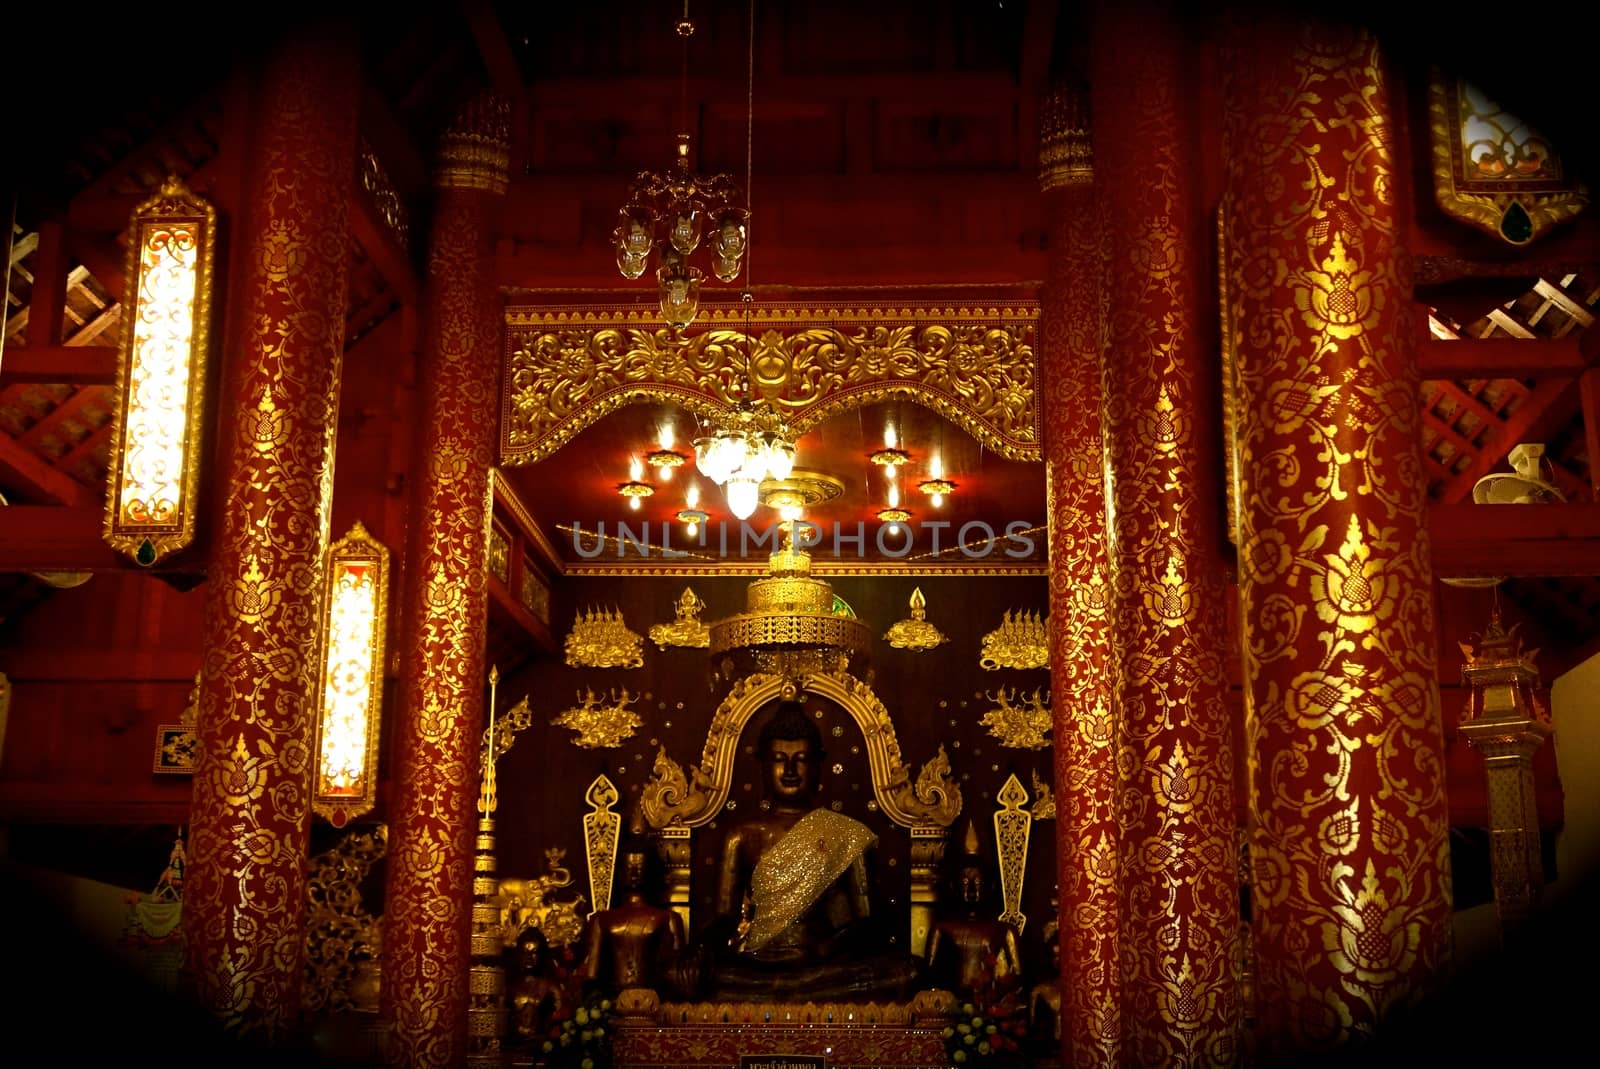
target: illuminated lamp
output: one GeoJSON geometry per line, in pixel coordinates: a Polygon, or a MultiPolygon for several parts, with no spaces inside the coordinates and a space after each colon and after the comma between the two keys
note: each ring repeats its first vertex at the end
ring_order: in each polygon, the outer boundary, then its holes
{"type": "Polygon", "coordinates": [[[375,803],[384,675],[389,557],[387,549],[372,539],[359,521],[346,536],[329,547],[326,568],[326,598],[321,640],[323,650],[321,699],[317,729],[318,761],[312,810],[338,828],[372,809],[375,803]]]}
{"type": "Polygon", "coordinates": [[[104,536],[108,545],[147,568],[194,539],[208,358],[216,220],[215,207],[192,193],[178,177],[169,177],[158,193],[140,204],[131,217],[124,338],[119,355],[104,536]]]}

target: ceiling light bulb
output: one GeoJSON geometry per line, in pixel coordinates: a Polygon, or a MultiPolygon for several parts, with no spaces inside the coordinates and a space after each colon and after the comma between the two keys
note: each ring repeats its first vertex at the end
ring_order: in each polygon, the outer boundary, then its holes
{"type": "Polygon", "coordinates": [[[793,522],[799,519],[801,514],[801,508],[796,505],[784,505],[779,508],[780,518],[785,522],[793,522]]]}
{"type": "Polygon", "coordinates": [[[641,481],[643,474],[643,463],[636,457],[631,457],[629,467],[629,476],[631,481],[641,481]]]}
{"type": "Polygon", "coordinates": [[[673,425],[669,422],[663,422],[658,429],[658,445],[661,450],[670,450],[674,447],[675,437],[673,425]]]}
{"type": "Polygon", "coordinates": [[[942,459],[938,454],[934,454],[930,460],[930,475],[932,479],[943,479],[942,459]]]}
{"type": "Polygon", "coordinates": [[[942,507],[944,496],[941,494],[935,494],[931,496],[931,503],[936,508],[942,507]]]}
{"type": "Polygon", "coordinates": [[[691,483],[686,487],[685,494],[685,498],[686,506],[690,509],[694,509],[698,507],[700,495],[699,487],[697,483],[691,483]]]}
{"type": "Polygon", "coordinates": [[[736,518],[744,520],[750,517],[759,503],[759,484],[757,480],[742,475],[729,478],[725,487],[728,507],[736,518]]]}
{"type": "Polygon", "coordinates": [[[884,444],[886,448],[893,449],[898,448],[898,443],[896,430],[892,424],[886,424],[884,432],[884,444]]]}
{"type": "Polygon", "coordinates": [[[695,521],[689,521],[686,526],[686,530],[689,537],[692,538],[696,537],[698,533],[698,523],[695,521]]]}
{"type": "Polygon", "coordinates": [[[897,483],[891,482],[888,488],[888,503],[891,508],[898,508],[900,503],[900,498],[897,483]]]}
{"type": "Polygon", "coordinates": [[[629,506],[631,510],[638,511],[641,506],[639,497],[629,497],[629,506]]]}

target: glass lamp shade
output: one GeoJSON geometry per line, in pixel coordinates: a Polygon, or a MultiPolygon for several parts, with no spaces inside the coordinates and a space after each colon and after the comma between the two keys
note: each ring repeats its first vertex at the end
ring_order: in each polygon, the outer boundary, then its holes
{"type": "Polygon", "coordinates": [[[645,271],[647,264],[647,255],[631,253],[619,236],[617,248],[617,256],[616,260],[619,270],[623,277],[630,280],[639,278],[645,271]]]}
{"type": "Polygon", "coordinates": [[[775,435],[763,448],[766,467],[771,477],[776,480],[787,480],[793,470],[795,455],[794,445],[775,435]]]}
{"type": "Polygon", "coordinates": [[[712,260],[713,273],[720,281],[729,283],[737,281],[740,270],[740,260],[716,256],[712,260]]]}
{"type": "Polygon", "coordinates": [[[742,435],[734,431],[722,430],[713,436],[696,439],[694,443],[697,466],[702,473],[719,485],[723,484],[736,472],[740,471],[745,461],[745,443],[742,435]]]}
{"type": "Polygon", "coordinates": [[[754,512],[759,502],[759,481],[742,473],[728,479],[725,490],[728,506],[735,517],[741,520],[749,518],[754,512]]]}
{"type": "Polygon", "coordinates": [[[618,241],[619,257],[624,250],[629,254],[640,257],[646,257],[655,243],[654,236],[656,221],[653,215],[643,208],[622,208],[619,212],[619,224],[615,232],[618,241]]]}
{"type": "Polygon", "coordinates": [[[657,271],[661,315],[668,323],[680,329],[689,325],[697,315],[700,292],[700,286],[705,274],[701,270],[678,263],[665,265],[657,271]]]}
{"type": "Polygon", "coordinates": [[[747,228],[748,212],[742,209],[732,208],[724,208],[717,214],[717,226],[713,242],[713,249],[717,256],[737,263],[742,257],[746,249],[748,232],[747,228]]]}
{"type": "Polygon", "coordinates": [[[670,227],[668,236],[672,246],[685,256],[693,252],[699,245],[702,233],[703,216],[701,211],[691,205],[681,204],[672,210],[670,227]]]}

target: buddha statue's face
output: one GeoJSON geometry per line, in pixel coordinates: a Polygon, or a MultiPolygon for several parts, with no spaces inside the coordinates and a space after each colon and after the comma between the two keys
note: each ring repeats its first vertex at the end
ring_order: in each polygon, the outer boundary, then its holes
{"type": "Polygon", "coordinates": [[[815,789],[820,757],[812,743],[807,740],[790,740],[776,739],[771,742],[765,756],[768,793],[776,804],[798,804],[808,800],[815,789]]]}
{"type": "Polygon", "coordinates": [[[966,866],[960,872],[960,887],[961,899],[964,904],[970,906],[978,906],[982,904],[984,893],[984,875],[982,869],[975,866],[966,866]]]}

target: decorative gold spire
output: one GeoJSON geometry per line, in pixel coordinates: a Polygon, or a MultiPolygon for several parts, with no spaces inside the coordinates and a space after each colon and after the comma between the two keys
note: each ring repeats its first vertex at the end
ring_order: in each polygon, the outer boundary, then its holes
{"type": "Polygon", "coordinates": [[[474,98],[458,115],[441,140],[436,184],[439,189],[479,189],[498,194],[506,192],[509,176],[510,110],[508,104],[487,92],[474,98]]]}
{"type": "Polygon", "coordinates": [[[1039,118],[1040,126],[1039,159],[1041,191],[1047,192],[1064,187],[1090,184],[1093,179],[1093,162],[1087,89],[1059,85],[1048,92],[1041,103],[1039,118]]]}

